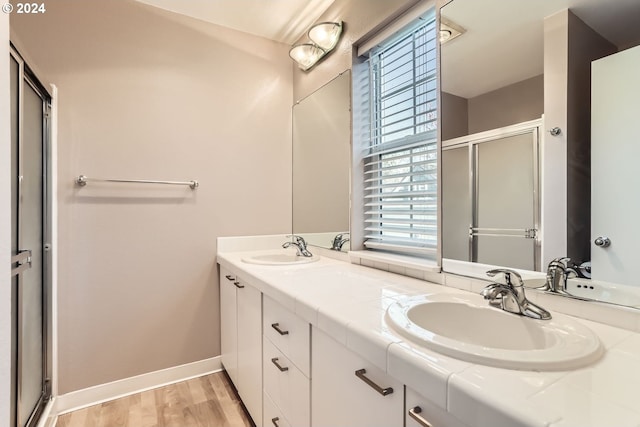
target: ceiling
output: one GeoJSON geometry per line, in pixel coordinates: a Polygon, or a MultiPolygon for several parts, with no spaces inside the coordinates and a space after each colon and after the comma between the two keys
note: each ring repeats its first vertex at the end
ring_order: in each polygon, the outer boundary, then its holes
{"type": "MultiPolygon", "coordinates": [[[[620,48],[626,48],[640,43],[640,0],[482,0],[482,7],[478,7],[478,0],[453,0],[442,9],[442,16],[466,29],[466,33],[443,46],[442,55],[443,90],[465,98],[470,98],[543,73],[543,19],[561,10],[569,8],[581,19],[608,40],[620,48]]],[[[136,0],[148,5],[291,45],[304,35],[310,26],[318,20],[335,0],[136,0]]]]}
{"type": "Polygon", "coordinates": [[[308,28],[324,13],[334,0],[137,0],[137,1],[169,11],[273,40],[287,44],[292,44],[307,32],[308,28]]]}
{"type": "Polygon", "coordinates": [[[442,9],[442,16],[465,28],[467,33],[442,46],[442,83],[444,91],[466,98],[470,98],[543,73],[543,19],[559,11],[568,8],[588,25],[616,46],[623,49],[640,43],[640,0],[528,0],[482,0],[482,7],[478,7],[477,0],[454,0],[442,9]]]}

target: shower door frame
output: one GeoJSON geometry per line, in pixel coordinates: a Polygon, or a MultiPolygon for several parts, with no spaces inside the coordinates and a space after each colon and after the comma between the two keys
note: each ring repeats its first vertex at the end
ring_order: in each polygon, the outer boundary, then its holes
{"type": "MultiPolygon", "coordinates": [[[[27,419],[25,427],[31,427],[36,425],[52,395],[51,377],[53,372],[52,309],[52,266],[52,171],[51,122],[52,96],[29,67],[12,43],[10,49],[10,57],[18,63],[18,139],[17,143],[18,157],[18,177],[23,176],[23,124],[24,113],[23,108],[24,84],[28,84],[43,101],[42,154],[42,301],[42,392],[34,408],[24,409],[20,400],[23,375],[21,361],[23,350],[20,338],[21,305],[18,299],[22,285],[21,274],[17,278],[17,295],[12,298],[15,325],[12,326],[13,341],[17,347],[12,357],[12,387],[11,418],[17,427],[19,420],[27,419]],[[28,415],[21,414],[25,410],[30,411],[28,415]]],[[[18,200],[17,212],[18,224],[18,239],[19,251],[22,250],[20,238],[23,228],[21,204],[18,200]]],[[[11,189],[20,195],[21,184],[18,180],[18,188],[11,189]]]]}
{"type": "MultiPolygon", "coordinates": [[[[540,149],[541,143],[541,131],[543,123],[542,118],[500,128],[468,135],[444,141],[442,145],[442,151],[464,148],[468,149],[468,168],[470,205],[469,232],[469,262],[476,263],[478,255],[478,246],[477,237],[479,194],[477,174],[479,167],[479,157],[478,145],[485,143],[489,143],[496,140],[509,137],[528,134],[532,134],[533,164],[533,222],[531,230],[522,230],[526,233],[521,238],[533,239],[533,271],[541,271],[541,248],[542,244],[541,215],[541,176],[540,169],[541,153],[540,149]]],[[[495,230],[496,235],[502,233],[512,234],[513,230],[495,230]]],[[[517,238],[521,236],[512,235],[517,238]]]]}

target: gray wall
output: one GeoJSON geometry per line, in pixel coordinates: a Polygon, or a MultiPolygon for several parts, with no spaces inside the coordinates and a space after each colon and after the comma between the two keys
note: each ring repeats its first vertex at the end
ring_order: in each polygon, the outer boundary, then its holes
{"type": "Polygon", "coordinates": [[[502,127],[540,118],[544,110],[544,76],[540,75],[478,96],[468,100],[468,130],[470,134],[502,127]]]}
{"type": "Polygon", "coordinates": [[[291,228],[291,130],[292,68],[287,46],[163,11],[128,0],[96,1],[59,0],[48,3],[46,15],[12,15],[11,27],[20,46],[49,81],[59,87],[59,302],[59,393],[63,393],[219,355],[219,308],[215,242],[217,236],[288,233],[291,228]],[[195,193],[185,187],[91,184],[79,190],[72,181],[80,173],[100,177],[182,180],[199,179],[201,186],[195,193]]]}
{"type": "Polygon", "coordinates": [[[544,103],[544,81],[543,74],[469,99],[446,93],[442,93],[441,103],[442,113],[442,140],[446,140],[475,133],[498,128],[540,118],[543,113],[544,103]]]}
{"type": "Polygon", "coordinates": [[[293,107],[293,234],[331,232],[335,234],[349,230],[349,183],[351,115],[350,91],[351,73],[344,73],[293,107]]]}
{"type": "Polygon", "coordinates": [[[569,10],[568,16],[568,72],[570,77],[567,83],[567,237],[567,255],[577,262],[590,261],[591,206],[591,61],[595,60],[616,52],[617,48],[592,29],[569,10]]]}
{"type": "Polygon", "coordinates": [[[441,104],[442,130],[441,130],[443,142],[444,141],[458,137],[468,135],[468,122],[469,118],[468,105],[468,99],[444,92],[441,92],[441,104]]]}
{"type": "Polygon", "coordinates": [[[442,183],[442,254],[443,258],[453,259],[465,261],[471,261],[469,255],[469,227],[471,223],[471,215],[472,209],[469,191],[469,147],[465,147],[441,151],[442,169],[441,175],[442,183]]]}
{"type": "MultiPolygon", "coordinates": [[[[11,171],[10,162],[10,119],[9,52],[9,15],[2,13],[0,17],[0,206],[4,207],[0,211],[0,236],[7,236],[11,235],[10,214],[11,197],[10,176],[11,171]]],[[[10,425],[11,367],[11,314],[10,245],[10,239],[2,238],[0,242],[0,425],[10,425]]]]}

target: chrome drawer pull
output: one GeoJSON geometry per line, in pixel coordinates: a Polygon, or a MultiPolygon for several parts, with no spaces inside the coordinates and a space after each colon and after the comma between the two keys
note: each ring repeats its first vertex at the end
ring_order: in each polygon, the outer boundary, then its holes
{"type": "Polygon", "coordinates": [[[235,281],[237,279],[231,275],[226,275],[225,278],[226,276],[227,280],[231,281],[235,281]]]}
{"type": "Polygon", "coordinates": [[[232,283],[238,288],[241,289],[245,287],[245,286],[240,284],[240,282],[236,281],[232,283]]]}
{"type": "Polygon", "coordinates": [[[422,426],[425,427],[433,427],[431,423],[426,420],[423,416],[419,415],[422,411],[421,407],[417,406],[408,411],[410,417],[413,419],[422,426]]]}
{"type": "Polygon", "coordinates": [[[279,419],[279,417],[275,417],[271,419],[272,422],[275,427],[279,427],[278,423],[279,419]]]}
{"type": "Polygon", "coordinates": [[[383,388],[381,387],[365,376],[367,370],[363,369],[355,371],[355,375],[383,396],[386,396],[393,393],[393,388],[391,387],[383,388]]]}
{"type": "Polygon", "coordinates": [[[271,360],[274,365],[282,372],[285,372],[289,370],[289,369],[290,368],[281,366],[278,362],[278,358],[272,358],[271,360]]]}
{"type": "Polygon", "coordinates": [[[274,323],[270,325],[272,326],[272,328],[276,330],[280,335],[284,336],[289,334],[289,331],[284,331],[279,327],[279,323],[274,323]]]}

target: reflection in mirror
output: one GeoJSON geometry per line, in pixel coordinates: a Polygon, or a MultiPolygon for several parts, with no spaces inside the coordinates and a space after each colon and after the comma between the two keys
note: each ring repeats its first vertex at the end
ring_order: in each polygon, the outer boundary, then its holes
{"type": "Polygon", "coordinates": [[[530,271],[527,277],[544,276],[551,260],[569,256],[571,260],[561,260],[561,291],[580,297],[633,306],[640,306],[640,284],[627,257],[632,256],[639,236],[634,225],[623,225],[620,216],[630,210],[634,221],[640,214],[640,204],[623,197],[634,172],[632,159],[640,156],[638,151],[622,151],[623,141],[616,141],[612,136],[623,135],[629,140],[638,140],[640,135],[637,129],[620,131],[627,124],[633,124],[638,112],[633,100],[621,101],[625,93],[636,93],[640,62],[640,31],[636,17],[640,15],[640,2],[633,0],[606,2],[598,0],[561,0],[552,2],[499,0],[486,0],[480,10],[475,0],[453,0],[441,9],[442,20],[462,29],[462,35],[441,44],[441,67],[443,268],[448,271],[476,276],[487,266],[510,267],[530,271]],[[627,56],[626,71],[597,71],[598,65],[591,66],[621,56],[627,56]],[[607,247],[598,237],[609,237],[612,244],[607,247]],[[555,127],[561,127],[559,136],[548,132],[555,127]],[[629,209],[632,204],[638,204],[638,211],[629,209]],[[556,212],[549,216],[549,206],[556,212]]]}
{"type": "Polygon", "coordinates": [[[351,108],[350,71],[347,70],[327,84],[293,106],[293,233],[304,237],[308,244],[341,251],[349,251],[349,184],[351,117],[351,108]]]}
{"type": "Polygon", "coordinates": [[[443,142],[442,155],[443,183],[442,189],[444,218],[443,223],[443,234],[444,238],[443,257],[453,259],[530,270],[538,270],[540,263],[539,229],[538,140],[540,120],[495,130],[483,132],[443,142]]]}

